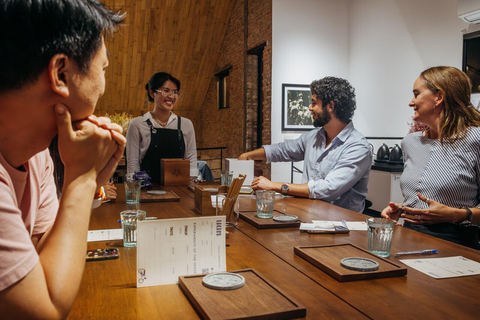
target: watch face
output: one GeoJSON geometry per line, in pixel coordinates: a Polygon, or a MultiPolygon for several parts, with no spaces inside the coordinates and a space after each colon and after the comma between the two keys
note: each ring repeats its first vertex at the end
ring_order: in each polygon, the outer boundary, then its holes
{"type": "Polygon", "coordinates": [[[284,184],[281,186],[281,190],[283,194],[286,194],[288,192],[289,188],[288,184],[284,184]]]}

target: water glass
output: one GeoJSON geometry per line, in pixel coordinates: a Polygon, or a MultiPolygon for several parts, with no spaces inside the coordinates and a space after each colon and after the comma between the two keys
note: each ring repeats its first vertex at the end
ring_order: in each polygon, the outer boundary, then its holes
{"type": "Polygon", "coordinates": [[[258,218],[271,218],[273,217],[273,213],[275,196],[275,191],[259,190],[257,190],[256,193],[257,215],[258,218]]]}
{"type": "Polygon", "coordinates": [[[221,171],[221,185],[230,186],[232,182],[233,176],[233,171],[230,171],[225,170],[221,171]]]}
{"type": "Polygon", "coordinates": [[[146,219],[146,212],[142,210],[127,210],[120,213],[123,233],[123,243],[124,247],[136,247],[137,239],[137,222],[146,219]]]}
{"type": "Polygon", "coordinates": [[[381,218],[373,218],[373,217],[366,220],[368,227],[368,250],[373,253],[381,257],[389,257],[390,255],[392,241],[392,237],[395,223],[395,221],[389,219],[381,218]]]}
{"type": "Polygon", "coordinates": [[[222,215],[226,215],[226,226],[237,226],[239,217],[239,201],[238,196],[232,198],[227,202],[227,193],[218,193],[216,196],[216,216],[222,215]],[[232,210],[231,204],[229,205],[230,209],[227,208],[228,212],[222,211],[224,206],[228,203],[232,203],[234,202],[232,210]]]}
{"type": "Polygon", "coordinates": [[[141,182],[136,180],[126,180],[128,181],[124,182],[125,189],[126,203],[129,204],[138,204],[140,201],[141,186],[141,182]]]}

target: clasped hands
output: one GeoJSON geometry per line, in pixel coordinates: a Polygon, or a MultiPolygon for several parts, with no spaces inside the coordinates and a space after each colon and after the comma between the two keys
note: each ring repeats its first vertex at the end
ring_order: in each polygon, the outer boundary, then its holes
{"type": "Polygon", "coordinates": [[[455,209],[428,198],[417,192],[418,199],[428,204],[428,208],[424,209],[419,209],[408,207],[402,207],[395,203],[390,202],[388,207],[383,210],[381,214],[382,217],[398,221],[399,217],[404,218],[404,221],[414,224],[423,225],[428,225],[440,223],[454,223],[459,219],[455,209]]]}
{"type": "Polygon", "coordinates": [[[58,136],[58,141],[60,156],[66,167],[66,175],[73,177],[78,177],[85,174],[89,175],[96,180],[97,185],[97,189],[106,183],[113,174],[122,155],[126,144],[126,140],[122,133],[122,129],[118,124],[112,123],[109,118],[91,115],[86,119],[77,121],[72,124],[71,115],[67,107],[57,103],[55,110],[57,118],[58,136]]]}

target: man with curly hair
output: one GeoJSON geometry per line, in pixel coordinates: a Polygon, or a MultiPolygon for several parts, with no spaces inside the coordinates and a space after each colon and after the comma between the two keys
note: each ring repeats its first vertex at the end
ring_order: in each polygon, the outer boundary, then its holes
{"type": "Polygon", "coordinates": [[[313,81],[310,86],[312,100],[309,109],[312,113],[315,129],[302,135],[297,139],[266,146],[240,155],[239,160],[265,160],[269,162],[304,161],[302,184],[290,184],[279,182],[273,182],[262,176],[255,178],[251,185],[254,190],[272,190],[290,195],[315,199],[320,199],[353,211],[362,212],[364,208],[372,157],[368,142],[364,136],[355,129],[351,120],[356,108],[355,91],[348,81],[340,78],[326,77],[322,79],[313,81]]]}

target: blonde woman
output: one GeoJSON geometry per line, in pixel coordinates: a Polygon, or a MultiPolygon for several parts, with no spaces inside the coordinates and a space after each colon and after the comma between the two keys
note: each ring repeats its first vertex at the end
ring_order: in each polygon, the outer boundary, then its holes
{"type": "Polygon", "coordinates": [[[404,155],[404,170],[400,180],[404,200],[402,204],[390,202],[388,207],[382,211],[382,216],[397,220],[401,217],[405,218],[405,227],[458,243],[465,228],[461,228],[459,224],[465,225],[480,224],[480,113],[471,104],[471,82],[465,73],[453,67],[440,66],[427,69],[420,74],[413,87],[414,96],[409,105],[414,111],[413,120],[426,124],[428,128],[423,131],[410,134],[403,139],[402,144],[404,155]]]}

